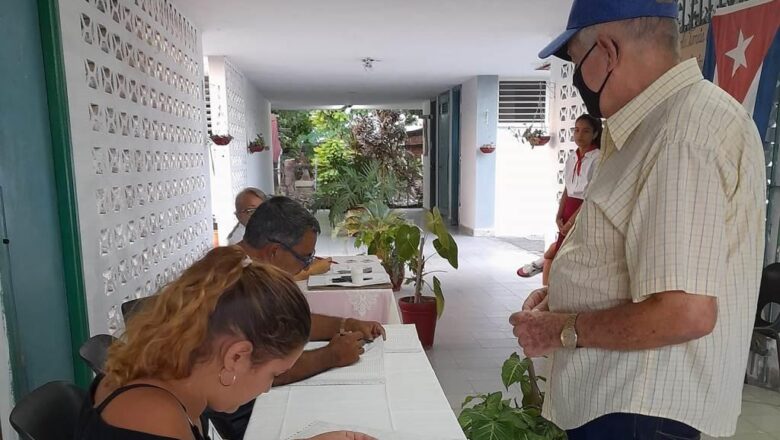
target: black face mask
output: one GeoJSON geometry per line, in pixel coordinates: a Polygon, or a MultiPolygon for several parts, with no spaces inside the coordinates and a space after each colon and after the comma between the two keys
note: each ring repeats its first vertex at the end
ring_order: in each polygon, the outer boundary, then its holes
{"type": "Polygon", "coordinates": [[[600,99],[607,82],[611,75],[612,71],[609,72],[598,91],[591,90],[585,83],[581,70],[582,66],[588,57],[598,44],[595,43],[586,54],[575,70],[573,77],[573,84],[578,90],[590,115],[597,118],[603,118],[600,105],[600,99]]]}

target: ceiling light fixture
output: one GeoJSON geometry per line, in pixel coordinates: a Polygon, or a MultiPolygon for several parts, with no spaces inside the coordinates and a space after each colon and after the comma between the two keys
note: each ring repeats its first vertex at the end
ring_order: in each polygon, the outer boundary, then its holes
{"type": "Polygon", "coordinates": [[[380,60],[372,58],[373,57],[366,57],[361,60],[363,66],[366,71],[370,71],[373,69],[374,65],[375,62],[379,62],[380,60]]]}

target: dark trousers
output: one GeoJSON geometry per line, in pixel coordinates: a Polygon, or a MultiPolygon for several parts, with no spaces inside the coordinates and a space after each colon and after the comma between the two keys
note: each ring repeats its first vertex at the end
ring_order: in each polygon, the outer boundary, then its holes
{"type": "Polygon", "coordinates": [[[579,428],[567,432],[569,440],[700,440],[701,436],[699,432],[692,427],[676,421],[660,418],[640,415],[619,413],[603,416],[579,428]]]}

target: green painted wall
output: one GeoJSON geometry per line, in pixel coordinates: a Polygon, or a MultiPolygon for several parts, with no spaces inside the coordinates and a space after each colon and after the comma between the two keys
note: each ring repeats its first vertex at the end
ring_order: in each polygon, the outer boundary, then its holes
{"type": "Polygon", "coordinates": [[[48,381],[58,379],[73,380],[73,368],[55,183],[53,167],[51,138],[37,5],[32,0],[4,0],[0,12],[0,29],[4,30],[0,43],[0,150],[0,186],[3,191],[10,263],[10,276],[17,326],[14,330],[19,342],[17,353],[23,357],[26,389],[19,390],[23,393],[48,381]]]}

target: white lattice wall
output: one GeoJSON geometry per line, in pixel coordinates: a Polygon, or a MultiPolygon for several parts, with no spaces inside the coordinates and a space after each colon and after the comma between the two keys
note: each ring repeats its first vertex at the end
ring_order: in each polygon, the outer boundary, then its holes
{"type": "Polygon", "coordinates": [[[228,146],[212,145],[211,150],[214,163],[212,178],[212,208],[218,223],[221,243],[226,243],[227,236],[236,224],[233,202],[237,193],[247,186],[259,187],[272,195],[273,189],[271,151],[249,154],[246,146],[259,134],[263,135],[266,143],[270,145],[270,104],[250,83],[237,66],[224,57],[211,55],[208,59],[208,69],[213,133],[222,135],[229,134],[234,138],[228,146]]]}
{"type": "Polygon", "coordinates": [[[89,322],[91,334],[114,332],[121,326],[120,304],[127,300],[153,294],[209,249],[211,244],[211,215],[209,195],[208,151],[205,146],[205,126],[202,60],[200,34],[170,0],[59,0],[66,72],[89,322]]]}
{"type": "Polygon", "coordinates": [[[232,194],[235,195],[247,186],[247,146],[248,142],[246,130],[246,101],[247,91],[244,86],[245,79],[242,73],[231,63],[225,58],[225,75],[227,110],[227,121],[230,133],[235,139],[230,145],[231,180],[232,188],[232,194]]]}
{"type": "Polygon", "coordinates": [[[553,145],[557,152],[557,183],[559,188],[556,199],[560,200],[564,190],[564,169],[566,158],[577,148],[573,136],[576,119],[587,111],[578,93],[577,89],[573,86],[572,79],[574,71],[574,64],[553,57],[551,68],[551,82],[553,86],[553,100],[551,104],[551,129],[553,145]]]}

